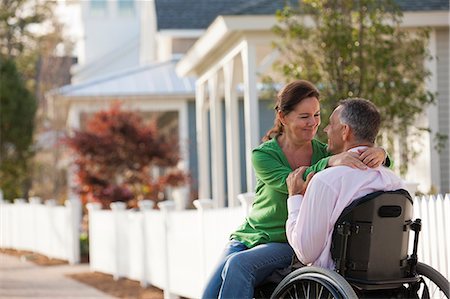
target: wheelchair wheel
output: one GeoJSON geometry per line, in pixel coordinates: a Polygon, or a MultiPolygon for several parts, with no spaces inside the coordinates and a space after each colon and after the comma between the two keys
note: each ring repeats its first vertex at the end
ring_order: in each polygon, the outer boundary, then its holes
{"type": "Polygon", "coordinates": [[[312,266],[308,266],[296,270],[284,278],[272,294],[271,298],[275,299],[282,298],[294,298],[298,299],[302,298],[306,299],[337,298],[335,299],[357,298],[357,296],[348,282],[341,276],[335,272],[321,268],[312,266]]]}
{"type": "Polygon", "coordinates": [[[435,298],[450,298],[449,292],[450,286],[449,281],[441,274],[431,267],[425,264],[418,262],[416,270],[418,275],[423,278],[423,282],[420,283],[420,287],[418,291],[418,297],[422,299],[435,298]]]}

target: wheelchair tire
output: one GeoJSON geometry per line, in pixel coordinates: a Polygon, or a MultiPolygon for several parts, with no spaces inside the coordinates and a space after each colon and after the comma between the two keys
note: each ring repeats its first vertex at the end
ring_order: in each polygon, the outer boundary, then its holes
{"type": "MultiPolygon", "coordinates": [[[[445,298],[449,299],[450,297],[449,292],[450,294],[450,284],[448,280],[441,274],[433,268],[425,264],[419,262],[417,265],[416,271],[418,275],[424,277],[424,283],[428,286],[429,298],[445,298]]],[[[419,290],[419,298],[427,298],[427,296],[424,296],[424,289],[423,285],[419,290]]]]}
{"type": "Polygon", "coordinates": [[[307,266],[296,270],[284,278],[276,288],[270,298],[272,299],[285,298],[291,298],[318,299],[322,298],[351,299],[358,297],[348,282],[340,275],[333,271],[313,266],[307,266]]]}

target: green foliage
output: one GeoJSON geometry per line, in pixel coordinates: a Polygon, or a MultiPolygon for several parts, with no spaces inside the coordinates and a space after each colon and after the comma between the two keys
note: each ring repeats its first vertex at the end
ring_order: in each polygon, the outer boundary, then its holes
{"type": "Polygon", "coordinates": [[[88,233],[81,233],[80,236],[80,255],[83,257],[88,257],[89,255],[89,237],[88,233]]]}
{"type": "MultiPolygon", "coordinates": [[[[298,7],[288,7],[277,13],[278,24],[273,30],[280,37],[274,44],[281,54],[281,58],[274,67],[286,82],[296,79],[307,79],[316,84],[321,92],[322,120],[327,122],[330,114],[339,100],[349,97],[361,97],[369,99],[378,106],[383,118],[383,130],[390,139],[393,135],[407,136],[409,129],[426,106],[434,101],[434,95],[426,91],[424,87],[425,80],[430,74],[424,66],[424,61],[430,58],[427,48],[428,30],[418,30],[412,31],[400,28],[402,14],[391,0],[303,0],[298,7]]],[[[410,149],[403,149],[406,158],[413,156],[410,149]]],[[[405,161],[400,161],[405,165],[405,161]]]]}
{"type": "MultiPolygon", "coordinates": [[[[40,139],[39,133],[49,132],[49,124],[53,130],[56,126],[46,117],[46,107],[44,103],[44,94],[49,90],[68,83],[67,75],[63,72],[68,69],[63,63],[63,59],[54,59],[56,47],[63,45],[66,51],[70,51],[70,46],[62,36],[62,27],[53,11],[57,3],[56,1],[26,0],[0,0],[0,55],[2,59],[13,60],[21,79],[22,83],[34,96],[38,104],[37,111],[29,118],[30,110],[36,110],[35,105],[25,105],[17,104],[24,99],[8,98],[9,104],[1,108],[6,115],[1,121],[15,126],[1,132],[16,138],[14,147],[8,147],[10,152],[20,151],[21,159],[2,161],[3,175],[9,174],[7,177],[3,176],[2,185],[13,191],[8,192],[9,196],[24,196],[28,193],[48,198],[50,194],[56,198],[59,194],[55,191],[61,189],[54,187],[65,177],[57,167],[59,154],[57,147],[45,149],[35,149],[37,155],[31,155],[31,150],[25,154],[23,147],[29,147],[31,135],[21,133],[27,122],[27,126],[33,125],[34,120],[36,140],[40,139]],[[51,151],[52,159],[47,158],[51,151]],[[33,190],[29,190],[33,181],[33,190]],[[45,189],[46,193],[38,192],[45,189]],[[13,122],[10,118],[17,118],[13,122]],[[26,146],[20,146],[21,142],[26,146]],[[52,167],[48,167],[49,163],[52,167]]],[[[1,82],[7,89],[2,92],[15,90],[7,85],[2,76],[1,82]]],[[[59,128],[64,126],[59,124],[59,128]]]]}
{"type": "Polygon", "coordinates": [[[29,91],[26,89],[25,84],[18,72],[14,61],[0,56],[0,159],[0,188],[3,190],[5,198],[12,199],[26,195],[28,180],[28,161],[32,154],[31,146],[32,142],[34,117],[36,110],[36,101],[29,91]]]}
{"type": "Polygon", "coordinates": [[[40,48],[46,43],[42,43],[43,39],[47,34],[38,33],[36,29],[36,25],[46,24],[47,30],[51,28],[54,22],[53,10],[56,2],[52,1],[16,0],[2,0],[0,3],[0,54],[6,57],[16,59],[17,68],[27,82],[27,87],[31,90],[35,88],[36,63],[39,56],[40,48]]]}
{"type": "Polygon", "coordinates": [[[108,207],[111,202],[119,201],[128,202],[129,206],[133,207],[137,205],[137,201],[145,198],[159,200],[166,187],[171,186],[179,186],[186,183],[187,175],[181,171],[175,168],[179,160],[179,153],[178,142],[174,136],[169,137],[161,135],[155,123],[145,124],[137,112],[123,111],[120,106],[116,104],[106,111],[101,111],[95,114],[88,122],[85,130],[76,130],[72,136],[65,139],[65,143],[74,150],[77,156],[75,162],[77,166],[78,193],[82,195],[85,202],[98,201],[102,203],[104,207],[108,207]],[[156,177],[152,176],[152,167],[159,167],[160,175],[156,177]]]}

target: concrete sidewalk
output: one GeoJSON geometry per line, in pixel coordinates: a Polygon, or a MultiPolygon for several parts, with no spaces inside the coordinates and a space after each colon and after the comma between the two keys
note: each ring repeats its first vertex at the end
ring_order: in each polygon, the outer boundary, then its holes
{"type": "Polygon", "coordinates": [[[66,299],[77,298],[114,299],[115,297],[108,295],[94,288],[76,281],[64,275],[85,272],[89,272],[89,266],[85,264],[71,265],[45,266],[47,267],[39,266],[27,261],[23,261],[16,257],[3,254],[0,253],[0,298],[62,298],[66,299]]]}

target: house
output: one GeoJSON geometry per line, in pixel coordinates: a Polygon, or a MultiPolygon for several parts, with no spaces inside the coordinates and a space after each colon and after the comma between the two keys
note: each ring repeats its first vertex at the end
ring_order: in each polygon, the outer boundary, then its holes
{"type": "MultiPolygon", "coordinates": [[[[82,38],[78,40],[79,55],[78,64],[72,68],[72,84],[53,90],[47,94],[47,99],[50,104],[49,114],[53,119],[58,118],[69,130],[82,128],[87,117],[95,112],[108,107],[113,100],[123,102],[123,107],[142,112],[145,116],[157,118],[164,129],[178,135],[182,154],[182,159],[178,166],[192,175],[191,198],[197,198],[197,152],[195,110],[195,81],[193,77],[179,77],[175,72],[175,66],[177,62],[204,32],[209,23],[218,15],[233,7],[242,6],[244,1],[185,2],[175,3],[171,1],[85,1],[70,3],[80,11],[80,21],[82,25],[82,38]],[[180,14],[189,10],[191,14],[180,14]]],[[[271,113],[266,112],[268,121],[264,122],[270,126],[271,113]]],[[[68,183],[72,182],[73,171],[69,171],[68,183]]],[[[264,114],[264,108],[269,104],[262,102],[261,106],[264,114]]],[[[276,11],[272,6],[271,11],[276,11]]]]}
{"type": "MultiPolygon", "coordinates": [[[[177,71],[180,76],[188,75],[196,77],[196,97],[198,152],[201,157],[212,156],[212,165],[206,160],[199,160],[199,198],[213,198],[221,207],[226,200],[225,193],[231,198],[244,191],[252,191],[255,185],[255,180],[250,159],[250,149],[258,145],[261,136],[259,135],[258,92],[259,74],[264,74],[276,55],[270,44],[274,37],[271,30],[276,21],[273,15],[258,15],[245,13],[252,8],[256,10],[261,8],[260,1],[249,1],[241,12],[237,11],[232,15],[222,15],[216,18],[199,39],[177,65],[177,71]],[[243,85],[245,120],[245,131],[237,130],[236,89],[239,84],[243,85]],[[246,161],[243,165],[239,159],[239,148],[246,148],[246,161]],[[243,188],[239,181],[240,174],[246,174],[247,189],[243,188]],[[225,105],[226,129],[221,124],[223,101],[225,105]],[[239,142],[239,134],[245,134],[245,143],[239,142]],[[212,177],[212,185],[209,184],[208,177],[212,177]],[[223,157],[232,162],[225,163],[223,157]],[[226,134],[224,143],[224,130],[226,134]]],[[[432,132],[438,132],[443,135],[450,136],[449,61],[449,1],[398,1],[404,13],[402,26],[409,29],[429,27],[431,31],[428,49],[434,58],[427,66],[432,73],[430,81],[425,82],[427,89],[438,94],[436,105],[429,107],[426,114],[419,121],[418,125],[431,127],[432,132]]],[[[432,134],[424,133],[419,143],[413,145],[419,147],[420,152],[404,179],[419,182],[419,190],[426,192],[434,187],[440,193],[450,192],[450,157],[448,139],[439,153],[434,146],[432,134]]],[[[394,155],[394,160],[400,161],[398,155],[394,155]]],[[[396,140],[400,144],[408,140],[396,140]]]]}
{"type": "MultiPolygon", "coordinates": [[[[254,0],[250,1],[185,1],[177,0],[131,1],[114,0],[110,1],[80,1],[84,37],[81,41],[83,51],[79,59],[79,65],[73,69],[73,83],[48,94],[49,101],[53,103],[53,117],[60,117],[68,128],[79,128],[88,114],[108,106],[112,100],[121,100],[126,107],[171,120],[169,127],[178,132],[183,158],[179,166],[192,174],[194,195],[198,185],[198,198],[214,198],[216,206],[234,206],[237,194],[253,190],[255,180],[249,157],[251,148],[259,144],[261,137],[273,124],[273,112],[270,99],[262,99],[259,90],[259,74],[268,72],[276,56],[271,46],[274,37],[270,30],[275,23],[274,11],[283,7],[285,1],[254,0]]],[[[427,84],[429,89],[439,93],[437,106],[430,107],[423,121],[443,134],[450,135],[449,117],[450,113],[448,84],[449,76],[448,1],[438,0],[430,2],[398,0],[405,12],[404,27],[432,26],[429,49],[440,60],[431,62],[432,78],[427,84]]],[[[431,136],[424,136],[425,145],[421,155],[406,178],[421,182],[421,189],[427,192],[432,184],[441,192],[449,192],[449,180],[450,158],[448,142],[443,152],[438,153],[430,143],[431,136]]]]}

